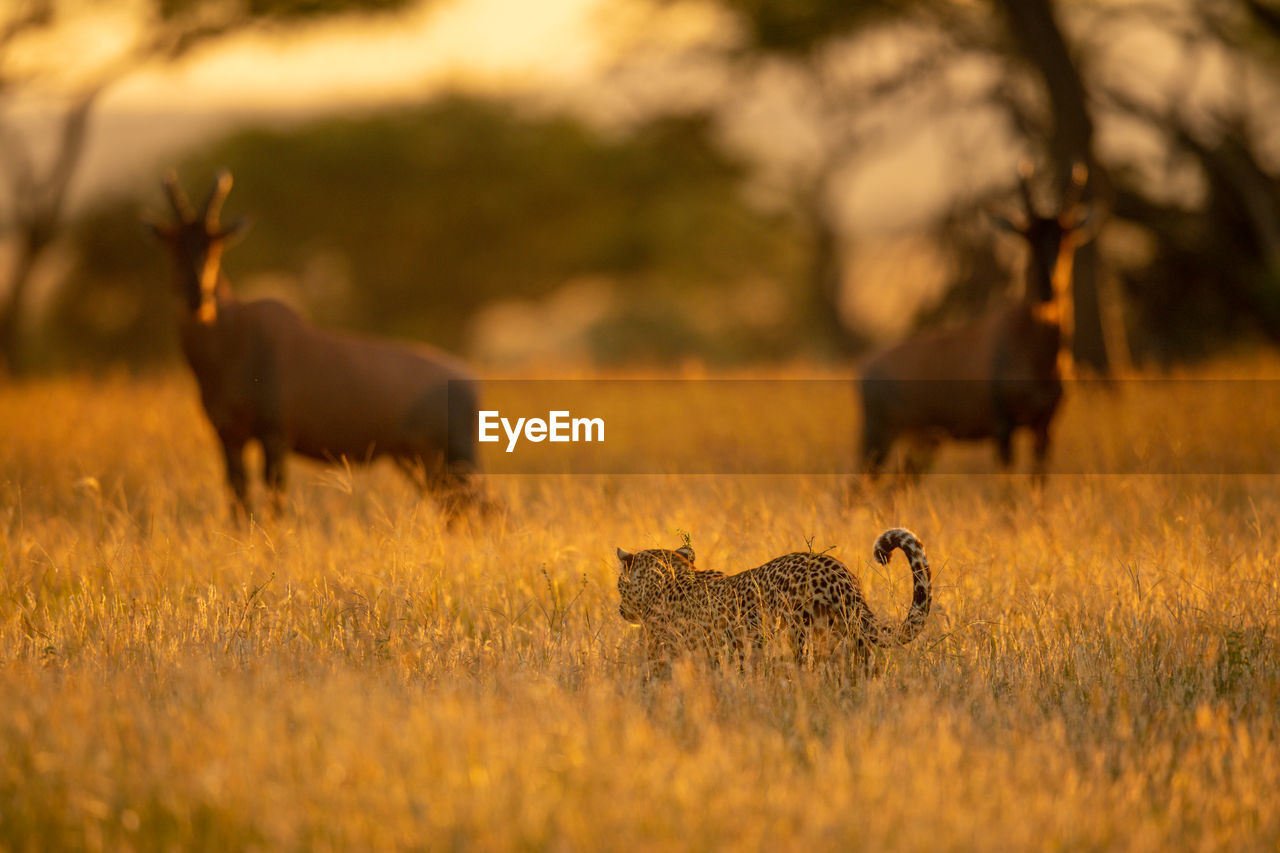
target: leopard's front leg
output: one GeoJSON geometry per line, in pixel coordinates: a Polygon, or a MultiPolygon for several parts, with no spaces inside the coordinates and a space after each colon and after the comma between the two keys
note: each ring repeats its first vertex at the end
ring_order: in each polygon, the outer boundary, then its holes
{"type": "Polygon", "coordinates": [[[646,668],[645,681],[655,678],[669,678],[671,671],[671,661],[673,650],[671,639],[662,632],[645,625],[643,630],[645,636],[646,668]]]}

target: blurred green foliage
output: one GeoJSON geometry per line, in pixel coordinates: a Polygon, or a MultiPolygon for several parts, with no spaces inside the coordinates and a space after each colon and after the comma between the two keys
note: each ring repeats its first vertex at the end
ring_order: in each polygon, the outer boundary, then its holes
{"type": "MultiPolygon", "coordinates": [[[[803,250],[790,223],[755,212],[741,197],[742,169],[712,148],[700,119],[661,119],[624,135],[603,138],[571,118],[524,115],[505,102],[452,97],[419,108],[361,118],[330,119],[292,129],[240,133],[178,168],[191,197],[202,199],[217,168],[229,166],[236,180],[222,219],[250,214],[255,226],[223,259],[233,289],[261,272],[304,282],[295,297],[323,325],[435,342],[465,352],[470,319],[492,299],[542,297],[574,279],[597,276],[614,282],[623,299],[614,324],[592,329],[593,352],[610,361],[670,359],[694,353],[720,360],[770,357],[789,345],[788,316],[769,318],[770,331],[711,332],[690,313],[732,299],[738,288],[763,281],[785,289],[803,265],[803,250]],[[338,298],[304,289],[318,265],[350,280],[338,298]]],[[[137,364],[175,355],[168,261],[138,225],[138,202],[116,201],[79,220],[73,229],[81,266],[57,306],[54,326],[73,361],[115,359],[137,364]]],[[[167,214],[158,180],[142,189],[147,210],[167,214]]]]}

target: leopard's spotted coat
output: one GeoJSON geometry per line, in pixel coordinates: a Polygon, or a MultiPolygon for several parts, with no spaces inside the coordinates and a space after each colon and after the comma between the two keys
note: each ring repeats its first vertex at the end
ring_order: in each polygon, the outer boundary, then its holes
{"type": "Polygon", "coordinates": [[[856,660],[866,663],[871,647],[908,643],[921,632],[931,604],[930,569],[919,539],[904,528],[882,532],[874,544],[874,559],[886,565],[894,548],[902,550],[910,565],[913,581],[912,603],[902,624],[895,627],[880,620],[868,606],[857,577],[839,560],[825,553],[801,552],[778,557],[761,566],[731,576],[695,569],[692,548],[644,550],[634,554],[618,549],[620,613],[625,620],[644,626],[651,660],[661,664],[680,651],[701,651],[714,658],[728,644],[742,656],[747,640],[759,649],[772,626],[781,625],[789,636],[797,662],[803,662],[811,629],[822,625],[853,641],[856,660]]]}

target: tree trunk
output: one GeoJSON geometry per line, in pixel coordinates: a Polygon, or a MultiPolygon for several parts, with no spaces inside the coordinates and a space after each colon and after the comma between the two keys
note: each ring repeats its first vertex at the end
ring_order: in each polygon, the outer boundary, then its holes
{"type": "Polygon", "coordinates": [[[18,254],[11,274],[7,298],[0,308],[0,375],[7,373],[15,375],[20,374],[26,366],[23,360],[22,329],[21,319],[29,287],[37,259],[44,247],[40,235],[25,228],[19,241],[18,254]]]}
{"type": "MultiPolygon", "coordinates": [[[[1055,125],[1048,145],[1057,167],[1060,188],[1068,185],[1072,163],[1085,162],[1091,170],[1091,183],[1096,186],[1097,170],[1093,150],[1094,127],[1087,105],[1085,90],[1054,15],[1053,0],[994,0],[1007,19],[1014,41],[1023,55],[1035,69],[1047,88],[1055,125]]],[[[1086,245],[1078,251],[1075,262],[1074,293],[1074,358],[1104,374],[1110,369],[1098,294],[1098,257],[1095,245],[1086,245]]]]}
{"type": "Polygon", "coordinates": [[[837,356],[848,356],[856,353],[865,343],[860,336],[849,329],[841,319],[841,297],[843,289],[844,271],[840,234],[824,202],[821,188],[826,186],[826,182],[819,182],[805,194],[802,213],[805,228],[811,241],[804,315],[802,320],[811,334],[811,338],[819,343],[819,348],[837,356]]]}
{"type": "Polygon", "coordinates": [[[844,329],[840,314],[840,303],[842,268],[839,252],[839,237],[824,217],[811,217],[810,227],[814,245],[811,259],[810,280],[811,303],[810,320],[838,353],[845,349],[844,329]]]}
{"type": "Polygon", "coordinates": [[[67,191],[82,157],[88,132],[88,124],[92,110],[105,87],[105,81],[80,96],[63,117],[56,156],[44,180],[37,179],[30,159],[20,150],[5,164],[12,190],[19,234],[19,254],[14,265],[6,300],[0,307],[0,370],[19,374],[25,367],[22,343],[22,319],[27,293],[35,267],[42,253],[53,241],[59,226],[67,191]]]}

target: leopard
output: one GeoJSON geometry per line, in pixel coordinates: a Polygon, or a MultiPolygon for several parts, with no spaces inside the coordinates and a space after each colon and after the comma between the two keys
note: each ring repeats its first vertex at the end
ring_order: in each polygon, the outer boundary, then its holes
{"type": "Polygon", "coordinates": [[[695,567],[695,553],[689,544],[673,550],[651,549],[633,553],[617,548],[619,613],[624,621],[643,627],[649,664],[657,673],[668,671],[675,656],[698,653],[717,667],[726,647],[736,653],[740,670],[744,668],[748,641],[754,650],[763,650],[774,628],[781,626],[789,640],[796,665],[805,665],[813,632],[823,628],[839,638],[851,640],[854,664],[869,672],[874,648],[908,644],[922,632],[932,603],[930,567],[921,541],[907,529],[895,528],[883,531],[874,542],[873,556],[880,565],[888,565],[894,549],[902,551],[910,567],[913,584],[911,605],[901,624],[895,626],[879,618],[868,605],[858,578],[842,561],[826,552],[797,552],[778,557],[752,569],[729,575],[695,567]]]}

